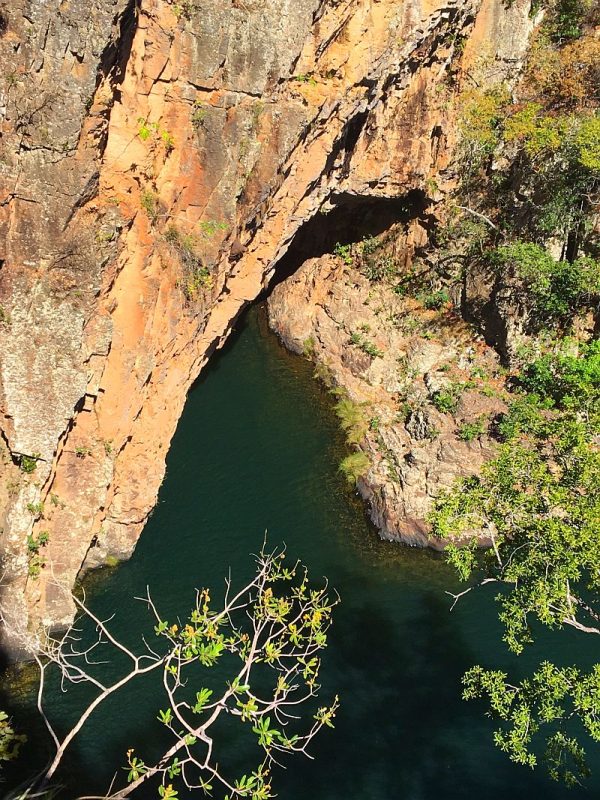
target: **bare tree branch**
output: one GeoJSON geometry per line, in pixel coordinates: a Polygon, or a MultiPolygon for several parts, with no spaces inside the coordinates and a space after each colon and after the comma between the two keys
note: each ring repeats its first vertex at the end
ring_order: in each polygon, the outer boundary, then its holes
{"type": "MultiPolygon", "coordinates": [[[[308,586],[306,572],[298,562],[286,569],[284,552],[265,553],[264,549],[255,558],[257,568],[254,577],[238,591],[233,592],[231,575],[226,576],[223,606],[213,611],[209,590],[196,591],[195,605],[186,620],[171,624],[163,620],[147,586],[143,601],[149,610],[160,646],[150,646],[142,634],[143,651],[139,654],[119,640],[108,627],[113,618],[100,619],[82,598],[72,597],[82,620],[87,619],[94,626],[95,638],[90,642],[86,627],[72,626],[58,639],[43,631],[40,636],[38,708],[57,750],[41,780],[31,789],[46,788],[60,768],[64,755],[96,709],[137,677],[160,670],[166,708],[157,712],[173,739],[156,762],[148,765],[131,749],[127,754],[129,780],[125,786],[116,786],[118,772],[103,799],[112,800],[126,798],[147,781],[160,780],[165,798],[174,793],[171,784],[176,776],[191,790],[210,791],[211,782],[218,782],[232,799],[240,800],[260,790],[262,799],[272,797],[269,772],[286,753],[302,753],[310,758],[308,747],[323,726],[332,727],[339,700],[314,712],[309,725],[302,730],[302,706],[318,695],[319,653],[326,645],[326,633],[330,625],[332,608],[340,601],[337,595],[330,599],[327,583],[319,590],[308,586]],[[222,715],[234,716],[256,736],[265,758],[251,774],[238,779],[227,776],[219,767],[210,730],[222,715]],[[61,739],[53,728],[44,708],[47,670],[58,670],[63,691],[71,684],[87,682],[98,691],[66,735],[61,739]],[[226,653],[238,654],[242,661],[218,697],[198,686],[196,705],[191,704],[188,691],[197,673],[187,670],[200,664],[209,669],[226,653]],[[130,665],[119,679],[107,684],[89,670],[106,662],[98,657],[106,652],[125,654],[130,665]],[[264,675],[270,671],[276,676],[276,687],[267,695],[252,688],[254,684],[264,686],[264,675]]],[[[92,800],[92,795],[82,795],[80,800],[92,800]]]]}

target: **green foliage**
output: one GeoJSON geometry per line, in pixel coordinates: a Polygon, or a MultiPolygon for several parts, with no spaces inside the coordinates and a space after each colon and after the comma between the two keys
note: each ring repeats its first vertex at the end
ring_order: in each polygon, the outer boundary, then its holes
{"type": "Polygon", "coordinates": [[[141,117],[138,120],[139,129],[138,127],[138,135],[140,139],[144,142],[148,140],[157,129],[156,123],[150,125],[145,118],[141,117]]]}
{"type": "Polygon", "coordinates": [[[421,293],[417,295],[417,299],[429,310],[439,310],[445,306],[450,302],[450,296],[446,290],[440,290],[433,292],[421,293]]]}
{"type": "Polygon", "coordinates": [[[252,129],[254,133],[258,133],[260,126],[260,120],[263,113],[265,109],[265,105],[263,101],[257,100],[252,106],[251,116],[252,124],[252,129]]]}
{"type": "MultiPolygon", "coordinates": [[[[599,595],[600,583],[600,343],[597,338],[586,342],[592,314],[597,331],[600,302],[600,269],[596,219],[600,187],[600,117],[598,110],[600,43],[597,36],[598,6],[590,0],[540,0],[531,12],[546,8],[541,30],[536,34],[521,89],[525,102],[513,101],[502,88],[493,93],[471,88],[460,95],[463,180],[458,203],[484,215],[492,224],[461,251],[472,269],[496,268],[497,287],[511,293],[523,312],[528,336],[544,330],[544,336],[530,346],[521,374],[512,378],[513,401],[494,427],[501,441],[495,457],[479,475],[462,480],[437,500],[431,519],[433,533],[448,540],[447,558],[470,588],[495,585],[505,642],[517,654],[533,639],[538,623],[557,631],[569,625],[581,635],[600,633],[599,595]],[[576,331],[580,338],[549,342],[549,327],[555,336],[576,331]],[[562,244],[562,260],[555,260],[543,244],[562,244]],[[476,535],[483,534],[492,546],[482,555],[476,535]]],[[[600,742],[600,664],[586,670],[544,662],[530,675],[512,683],[504,673],[475,666],[464,677],[464,698],[484,698],[499,725],[494,741],[515,762],[534,767],[541,751],[551,776],[572,786],[586,776],[585,739],[600,742]]],[[[458,435],[468,440],[476,431],[462,427],[458,435]]]]}
{"type": "MultiPolygon", "coordinates": [[[[582,422],[567,411],[548,418],[540,414],[535,425],[527,429],[527,436],[511,440],[500,447],[498,457],[484,467],[481,477],[465,480],[439,500],[432,516],[434,532],[441,537],[457,536],[468,530],[483,528],[494,535],[495,549],[484,560],[489,577],[513,587],[498,597],[501,607],[500,617],[505,626],[505,641],[517,653],[531,640],[529,615],[550,627],[560,627],[567,621],[574,622],[579,614],[584,614],[581,595],[600,588],[600,496],[600,454],[590,446],[593,434],[582,422]]],[[[474,539],[467,547],[449,554],[464,580],[471,575],[474,564],[473,555],[477,544],[474,539]]]]}
{"type": "Polygon", "coordinates": [[[462,93],[459,99],[459,129],[461,140],[462,162],[470,174],[479,170],[492,155],[500,140],[500,131],[499,126],[503,116],[503,108],[508,98],[508,93],[504,87],[498,87],[490,90],[470,89],[462,93]]]}
{"type": "Polygon", "coordinates": [[[189,300],[196,300],[201,291],[211,289],[213,285],[213,278],[209,269],[205,266],[194,265],[189,271],[185,287],[186,295],[189,300]]]}
{"type": "Polygon", "coordinates": [[[556,261],[542,246],[533,243],[517,241],[497,248],[489,254],[490,261],[506,276],[515,275],[524,287],[525,296],[529,303],[538,322],[542,324],[564,323],[572,319],[574,314],[583,308],[595,305],[600,297],[600,263],[589,257],[583,256],[571,263],[567,261],[556,261]]]}
{"type": "Polygon", "coordinates": [[[173,137],[168,130],[161,128],[158,122],[149,123],[145,117],[138,117],[138,137],[144,142],[154,139],[160,140],[164,144],[167,155],[175,148],[175,142],[173,137]]]}
{"type": "MultiPolygon", "coordinates": [[[[536,100],[512,103],[509,93],[501,87],[491,92],[480,89],[467,89],[458,98],[461,141],[462,192],[468,194],[467,204],[473,209],[480,205],[501,232],[540,242],[559,235],[569,248],[569,259],[573,260],[593,234],[593,210],[598,201],[600,162],[599,116],[597,110],[597,87],[600,77],[600,43],[593,31],[593,21],[579,28],[586,15],[592,21],[593,13],[589,3],[576,0],[549,0],[544,30],[535,40],[527,71],[527,96],[536,100]],[[499,145],[501,158],[493,161],[499,145]]],[[[493,238],[492,231],[488,229],[486,238],[493,238]]]]}
{"type": "Polygon", "coordinates": [[[485,417],[481,417],[473,422],[463,423],[459,429],[458,436],[462,441],[469,442],[479,437],[485,433],[487,429],[487,421],[485,417]]]}
{"type": "Polygon", "coordinates": [[[28,562],[28,576],[34,579],[38,578],[41,572],[41,570],[45,565],[45,561],[39,554],[34,554],[29,557],[28,562]]]}
{"type": "Polygon", "coordinates": [[[172,6],[173,12],[178,19],[183,18],[190,19],[192,15],[196,10],[196,4],[195,0],[180,0],[172,6]]]}
{"type": "Polygon", "coordinates": [[[531,102],[507,118],[504,124],[503,136],[505,141],[510,142],[518,141],[522,143],[525,152],[532,158],[544,154],[556,152],[564,142],[568,127],[568,122],[566,118],[544,115],[542,103],[531,102]]]}
{"type": "Polygon", "coordinates": [[[141,206],[147,214],[150,220],[155,221],[158,215],[158,195],[150,189],[146,189],[141,193],[140,200],[141,206]]]}
{"type": "MultiPolygon", "coordinates": [[[[342,396],[334,407],[342,429],[346,435],[346,440],[348,444],[358,445],[365,437],[370,427],[371,420],[367,416],[365,405],[356,403],[347,396],[342,396]]],[[[344,457],[339,468],[349,482],[353,484],[370,468],[370,462],[367,456],[361,449],[344,457]]]]}
{"type": "Polygon", "coordinates": [[[368,470],[370,466],[370,461],[367,455],[361,450],[360,450],[345,457],[340,464],[339,468],[346,478],[349,483],[354,485],[368,470]]]}
{"type": "Polygon", "coordinates": [[[98,244],[104,244],[112,242],[117,238],[117,231],[113,228],[107,228],[97,230],[95,235],[95,239],[98,244]]]}
{"type": "MultiPolygon", "coordinates": [[[[594,442],[600,426],[600,341],[594,340],[574,350],[574,343],[566,341],[554,352],[538,358],[525,368],[519,379],[519,385],[530,393],[516,397],[498,427],[504,441],[497,458],[485,466],[481,476],[461,481],[453,490],[439,500],[432,518],[434,531],[447,539],[482,526],[495,533],[495,550],[485,563],[493,579],[514,585],[514,590],[500,597],[509,646],[518,653],[530,636],[527,615],[534,614],[543,624],[558,627],[585,608],[577,601],[577,595],[600,587],[600,543],[599,518],[600,456],[594,442]]],[[[464,580],[471,575],[475,562],[472,547],[450,553],[464,580]]]]}
{"type": "Polygon", "coordinates": [[[398,273],[398,265],[394,258],[388,255],[384,255],[378,258],[368,257],[362,259],[361,271],[369,281],[374,282],[390,281],[395,278],[398,273]]]}
{"type": "Polygon", "coordinates": [[[45,565],[45,561],[40,554],[40,549],[46,546],[49,541],[49,535],[48,531],[41,531],[36,538],[31,533],[27,538],[28,564],[28,575],[34,579],[38,577],[42,569],[45,565]]]}
{"type": "Polygon", "coordinates": [[[333,388],[335,382],[330,368],[327,364],[321,361],[318,361],[315,366],[313,377],[317,380],[321,381],[324,385],[330,388],[333,388]]]}
{"type": "Polygon", "coordinates": [[[599,115],[591,116],[557,115],[546,112],[543,105],[538,102],[530,102],[507,118],[503,126],[503,137],[506,142],[520,142],[525,153],[532,159],[543,156],[542,165],[557,154],[570,173],[579,168],[596,175],[600,173],[600,119],[599,115]]]}
{"type": "Polygon", "coordinates": [[[165,241],[183,251],[193,251],[194,242],[191,236],[182,234],[175,224],[171,223],[166,229],[164,235],[165,241]]]}
{"type": "Polygon", "coordinates": [[[507,442],[518,439],[524,435],[543,435],[546,423],[546,418],[544,413],[549,405],[535,395],[522,395],[515,398],[511,403],[507,413],[502,416],[497,425],[498,432],[502,440],[507,442]]]}
{"type": "Polygon", "coordinates": [[[541,304],[544,311],[550,318],[557,318],[563,320],[585,308],[590,308],[595,306],[600,296],[600,262],[588,256],[582,256],[571,263],[565,260],[556,262],[555,266],[549,278],[549,289],[545,297],[541,297],[541,304]]]}
{"type": "MultiPolygon", "coordinates": [[[[291,692],[298,692],[299,686],[293,683],[299,677],[311,696],[316,691],[320,665],[318,651],[326,645],[326,635],[335,601],[331,601],[324,590],[309,589],[306,576],[298,564],[287,567],[282,552],[265,565],[266,571],[250,607],[250,626],[242,625],[245,614],[236,622],[237,613],[213,610],[209,590],[199,591],[196,605],[184,625],[174,624],[159,619],[155,627],[156,636],[166,640],[173,651],[165,666],[174,690],[180,684],[183,666],[199,661],[202,666],[209,669],[221,663],[226,653],[237,653],[244,663],[248,658],[275,670],[278,677],[274,697],[284,701],[291,692]],[[264,637],[257,639],[256,629],[265,631],[264,637]],[[297,666],[291,659],[297,653],[297,666]]],[[[229,703],[228,710],[249,725],[268,761],[273,753],[293,752],[302,738],[297,734],[292,735],[287,727],[275,725],[264,699],[257,703],[257,696],[251,686],[253,675],[244,665],[230,684],[224,700],[213,700],[213,689],[202,688],[196,691],[196,703],[189,708],[194,715],[212,718],[223,703],[229,703]]],[[[266,761],[253,772],[235,781],[235,796],[272,798],[266,761]]],[[[149,768],[130,751],[128,761],[130,781],[138,780],[149,768]]],[[[332,706],[320,709],[315,719],[319,726],[331,726],[337,705],[337,699],[332,706]]],[[[169,729],[179,726],[170,707],[159,711],[158,720],[169,729]]],[[[239,612],[240,602],[238,597],[234,604],[239,612]]],[[[201,723],[192,722],[194,729],[201,723]]]]}
{"type": "Polygon", "coordinates": [[[342,429],[346,434],[346,441],[350,444],[359,444],[365,436],[368,428],[368,421],[365,411],[365,407],[352,401],[349,397],[342,397],[333,408],[339,420],[342,429]]]}
{"type": "Polygon", "coordinates": [[[18,756],[21,745],[27,741],[27,737],[21,734],[17,734],[14,729],[11,721],[6,712],[0,710],[0,761],[4,762],[13,760],[18,756]]]}
{"type": "Polygon", "coordinates": [[[578,345],[575,341],[562,343],[555,352],[547,354],[537,359],[525,368],[519,379],[520,385],[527,391],[545,401],[549,401],[555,408],[585,413],[593,427],[600,429],[600,340],[595,339],[587,343],[578,345]]]}
{"type": "Polygon", "coordinates": [[[542,4],[547,8],[547,18],[543,26],[554,43],[561,43],[578,38],[581,34],[584,20],[591,7],[591,0],[543,0],[542,4]]]}
{"type": "Polygon", "coordinates": [[[308,337],[303,341],[303,355],[308,358],[312,357],[314,353],[316,342],[315,338],[312,335],[308,337]]]}
{"type": "Polygon", "coordinates": [[[192,709],[195,714],[200,714],[209,701],[213,694],[212,690],[204,688],[203,687],[200,691],[196,692],[196,702],[192,709]]]}
{"type": "MultiPolygon", "coordinates": [[[[90,648],[78,651],[72,641],[80,642],[81,629],[72,627],[63,634],[40,632],[42,650],[51,654],[52,662],[72,671],[78,681],[92,682],[94,688],[72,729],[64,734],[55,734],[56,753],[51,763],[26,791],[28,797],[40,796],[51,780],[59,780],[63,757],[84,724],[99,705],[134,679],[154,673],[154,687],[164,697],[155,714],[162,730],[158,740],[162,749],[147,757],[130,748],[127,753],[121,781],[115,774],[105,800],[117,800],[155,782],[161,798],[177,799],[180,789],[199,788],[207,795],[235,799],[270,800],[273,796],[270,769],[293,753],[307,753],[312,740],[324,727],[332,727],[339,702],[335,696],[330,705],[317,706],[322,652],[327,645],[333,610],[340,600],[326,585],[317,586],[309,582],[307,570],[300,562],[288,562],[284,550],[267,552],[263,549],[255,557],[256,569],[245,585],[235,589],[227,578],[222,604],[213,602],[209,589],[198,589],[191,610],[173,622],[163,618],[148,593],[147,606],[154,619],[155,640],[150,648],[146,637],[140,633],[140,655],[121,642],[106,624],[91,613],[80,598],[72,596],[81,616],[88,616],[97,625],[98,641],[92,648],[104,646],[125,652],[132,661],[128,672],[103,685],[86,670],[90,648]],[[232,765],[222,764],[218,750],[221,739],[210,729],[225,718],[238,721],[240,742],[254,743],[255,768],[240,777],[231,773],[232,765]],[[214,684],[207,689],[201,673],[218,668],[216,674],[203,676],[214,684]]],[[[5,757],[11,757],[16,741],[5,715],[0,714],[0,759],[3,729],[6,736],[5,757]]],[[[38,707],[45,716],[43,680],[38,698],[38,707]]],[[[240,749],[249,759],[250,751],[244,744],[240,749]]],[[[51,720],[44,716],[47,726],[53,731],[51,720]]],[[[46,665],[38,660],[42,675],[46,665]]]]}
{"type": "MultiPolygon", "coordinates": [[[[533,619],[554,630],[569,625],[580,631],[598,631],[597,599],[600,588],[600,453],[596,444],[600,426],[600,341],[594,340],[584,345],[567,339],[526,367],[517,382],[521,390],[497,428],[504,441],[495,459],[484,466],[481,475],[459,481],[455,487],[438,499],[431,517],[433,533],[450,541],[447,554],[462,581],[473,579],[483,569],[482,583],[495,583],[503,588],[497,595],[507,646],[517,654],[534,639],[533,619]],[[493,540],[493,548],[479,558],[475,532],[482,531],[493,540]]],[[[474,667],[465,676],[465,698],[486,697],[493,715],[503,723],[494,736],[496,744],[516,762],[534,767],[537,762],[537,738],[546,739],[545,757],[551,776],[572,784],[587,774],[584,747],[573,735],[574,722],[595,741],[600,741],[600,664],[586,674],[573,667],[558,668],[546,662],[531,676],[512,686],[504,673],[474,667]]]]}
{"type": "Polygon", "coordinates": [[[26,455],[20,455],[20,467],[21,471],[27,474],[31,474],[35,471],[37,467],[37,463],[41,456],[41,453],[34,453],[30,456],[26,455]]]}
{"type": "Polygon", "coordinates": [[[533,767],[539,762],[533,746],[538,734],[545,739],[545,759],[552,779],[563,781],[568,786],[575,786],[590,774],[585,757],[585,751],[574,737],[567,734],[566,727],[569,719],[577,717],[583,729],[594,742],[600,742],[600,665],[595,665],[588,674],[574,667],[558,667],[545,660],[530,677],[515,685],[508,683],[506,674],[500,671],[486,670],[478,666],[468,670],[463,679],[465,699],[487,698],[493,718],[502,724],[494,733],[495,743],[516,763],[533,767]]]}
{"type": "Polygon", "coordinates": [[[299,74],[294,76],[292,79],[300,83],[309,84],[313,86],[317,86],[317,81],[311,73],[304,74],[299,74]]]}
{"type": "Polygon", "coordinates": [[[175,146],[175,142],[174,138],[171,133],[166,130],[162,130],[160,133],[160,137],[162,141],[165,146],[167,153],[171,152],[175,146]]]}
{"type": "Polygon", "coordinates": [[[208,267],[202,264],[200,257],[196,254],[197,240],[193,235],[183,233],[172,223],[167,228],[164,235],[165,240],[176,251],[183,266],[183,279],[181,283],[186,299],[190,302],[196,302],[203,292],[213,288],[213,276],[208,267]]]}
{"type": "Polygon", "coordinates": [[[129,750],[127,754],[128,766],[128,770],[127,781],[130,783],[137,780],[147,772],[147,768],[143,761],[133,754],[133,750],[129,750]]]}
{"type": "MultiPolygon", "coordinates": [[[[491,253],[491,262],[505,267],[512,266],[518,277],[525,281],[541,281],[544,289],[548,283],[548,275],[552,273],[555,262],[551,255],[541,246],[533,243],[516,241],[508,245],[499,247],[491,253]]],[[[537,288],[533,291],[540,292],[537,288]]]]}
{"type": "Polygon", "coordinates": [[[192,125],[197,129],[201,127],[204,123],[207,117],[208,112],[208,108],[200,103],[196,102],[193,107],[191,118],[192,125]]]}
{"type": "Polygon", "coordinates": [[[213,237],[217,232],[222,231],[226,231],[228,228],[228,224],[222,221],[210,220],[206,220],[199,223],[199,228],[202,234],[206,237],[213,237]]]}
{"type": "Polygon", "coordinates": [[[360,271],[368,280],[375,283],[394,279],[398,273],[398,263],[391,255],[384,253],[377,255],[377,253],[383,246],[383,242],[379,239],[375,237],[366,237],[358,246],[358,253],[360,257],[360,271]]]}
{"type": "Polygon", "coordinates": [[[377,237],[371,236],[366,236],[362,241],[359,246],[361,256],[366,257],[373,255],[376,252],[382,247],[382,242],[377,237]]]}
{"type": "Polygon", "coordinates": [[[584,114],[559,116],[541,111],[533,116],[529,130],[524,126],[519,139],[522,153],[529,159],[529,164],[521,167],[525,170],[523,179],[529,196],[524,202],[529,218],[527,222],[533,238],[545,238],[553,234],[567,235],[571,231],[578,230],[581,237],[594,205],[598,190],[598,118],[584,114]]]}
{"type": "Polygon", "coordinates": [[[590,172],[596,175],[600,175],[600,115],[596,114],[595,116],[583,119],[578,126],[574,139],[574,147],[576,154],[577,160],[581,166],[590,172]]]}
{"type": "Polygon", "coordinates": [[[450,384],[448,387],[435,391],[432,397],[432,402],[436,409],[442,413],[454,413],[457,409],[462,391],[462,387],[457,384],[450,384]]]}
{"type": "Polygon", "coordinates": [[[348,244],[343,245],[338,242],[335,246],[334,250],[334,254],[340,258],[347,266],[351,266],[353,264],[352,245],[348,244]]]}
{"type": "Polygon", "coordinates": [[[382,357],[385,353],[368,339],[358,332],[351,333],[350,341],[352,344],[358,347],[369,356],[374,357],[382,357]]]}

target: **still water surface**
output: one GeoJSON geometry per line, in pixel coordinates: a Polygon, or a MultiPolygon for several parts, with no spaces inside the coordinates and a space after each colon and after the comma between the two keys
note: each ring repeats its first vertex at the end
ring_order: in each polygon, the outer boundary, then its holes
{"type": "MultiPolygon", "coordinates": [[[[474,663],[511,668],[515,665],[502,644],[492,594],[466,597],[451,614],[445,590],[455,588],[454,576],[438,555],[380,541],[336,467],[346,451],[331,408],[331,400],[312,378],[310,363],[288,354],[265,329],[263,310],[255,308],[243,319],[224,352],[217,356],[190,394],[168,457],[168,470],[158,505],[131,560],[115,568],[97,573],[87,580],[88,598],[95,611],[105,617],[115,614],[113,629],[132,644],[153,627],[143,606],[131,598],[144,594],[147,584],[165,619],[190,608],[196,586],[219,587],[230,566],[241,581],[251,574],[250,553],[259,550],[266,529],[271,544],[286,543],[290,556],[302,558],[315,578],[326,575],[342,596],[330,638],[323,683],[324,700],[337,692],[342,700],[335,732],[328,731],[312,746],[316,761],[297,760],[275,778],[281,800],[520,800],[594,797],[600,786],[597,780],[584,790],[569,791],[545,779],[543,774],[512,765],[491,744],[492,725],[479,705],[460,701],[460,675],[474,663]]],[[[90,719],[63,775],[66,797],[105,789],[128,748],[134,745],[143,755],[161,743],[157,709],[165,706],[154,685],[144,681],[90,719]]],[[[566,631],[551,642],[558,663],[593,663],[593,645],[566,631]]],[[[82,698],[80,693],[55,690],[49,707],[53,719],[66,726],[82,698]]],[[[43,763],[50,750],[41,732],[33,733],[24,754],[27,768],[43,763]]],[[[522,671],[541,657],[534,649],[516,663],[522,671]]],[[[25,694],[14,710],[25,714],[31,695],[25,694]]]]}

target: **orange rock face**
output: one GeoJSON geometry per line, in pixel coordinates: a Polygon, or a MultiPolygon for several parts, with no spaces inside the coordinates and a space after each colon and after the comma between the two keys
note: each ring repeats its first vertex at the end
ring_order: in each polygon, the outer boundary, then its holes
{"type": "MultiPolygon", "coordinates": [[[[510,52],[521,51],[529,29],[522,3],[500,13],[493,1],[466,0],[353,0],[345,4],[316,0],[274,0],[177,4],[168,0],[87,0],[50,9],[19,0],[2,12],[0,110],[3,156],[0,166],[0,400],[4,453],[3,523],[4,583],[0,599],[6,616],[22,629],[67,623],[73,612],[69,591],[81,569],[130,554],[154,504],[164,474],[165,457],[190,386],[214,350],[222,345],[241,310],[267,286],[282,258],[302,260],[301,232],[317,218],[339,219],[358,202],[389,201],[390,223],[404,198],[410,198],[422,219],[434,197],[433,183],[451,185],[452,114],[438,87],[461,70],[457,41],[477,37],[501,37],[507,14],[523,23],[510,52]],[[32,547],[43,532],[49,541],[33,558],[32,547]]],[[[492,58],[505,58],[496,41],[492,58]]],[[[427,230],[415,224],[415,241],[427,230]]]]}

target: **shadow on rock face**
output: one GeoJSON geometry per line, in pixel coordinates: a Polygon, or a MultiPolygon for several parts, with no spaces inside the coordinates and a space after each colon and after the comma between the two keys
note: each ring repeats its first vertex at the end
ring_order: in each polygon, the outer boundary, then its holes
{"type": "Polygon", "coordinates": [[[347,244],[359,242],[368,237],[379,235],[398,222],[408,222],[414,219],[424,217],[428,203],[426,195],[420,190],[411,190],[406,195],[390,198],[344,194],[334,195],[331,201],[334,205],[330,212],[318,212],[300,228],[285,254],[276,265],[275,273],[270,289],[295,273],[306,260],[333,252],[338,243],[347,244]]]}

